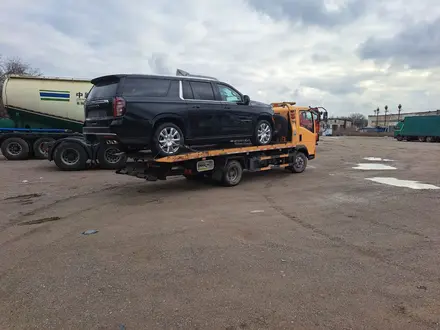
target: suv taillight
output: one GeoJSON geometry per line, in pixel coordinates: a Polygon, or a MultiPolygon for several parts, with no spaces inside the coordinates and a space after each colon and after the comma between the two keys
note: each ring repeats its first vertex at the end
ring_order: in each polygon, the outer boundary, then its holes
{"type": "Polygon", "coordinates": [[[115,97],[113,101],[113,113],[114,117],[119,117],[124,115],[126,110],[126,104],[125,100],[121,97],[115,97]]]}

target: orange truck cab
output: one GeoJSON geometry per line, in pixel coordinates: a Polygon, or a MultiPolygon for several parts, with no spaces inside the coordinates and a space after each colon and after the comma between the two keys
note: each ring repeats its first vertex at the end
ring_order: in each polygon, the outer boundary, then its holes
{"type": "Polygon", "coordinates": [[[289,120],[288,116],[290,112],[291,113],[299,113],[299,126],[315,134],[315,139],[317,143],[319,141],[320,123],[322,121],[327,121],[328,116],[326,108],[320,107],[315,107],[297,106],[295,102],[277,102],[271,104],[274,110],[274,115],[275,125],[278,132],[283,132],[283,124],[284,120],[279,120],[282,118],[289,120]]]}

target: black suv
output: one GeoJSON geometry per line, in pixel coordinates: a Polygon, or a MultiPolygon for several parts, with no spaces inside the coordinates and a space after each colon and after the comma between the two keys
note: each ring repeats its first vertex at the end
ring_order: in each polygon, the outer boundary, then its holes
{"type": "Polygon", "coordinates": [[[196,145],[219,144],[233,140],[250,139],[254,145],[266,145],[271,143],[274,133],[273,109],[270,105],[250,100],[249,96],[243,95],[230,85],[212,78],[204,78],[200,76],[160,76],[123,74],[102,76],[92,80],[93,86],[88,95],[85,105],[85,120],[83,132],[89,140],[95,137],[109,138],[118,141],[124,150],[151,150],[156,154],[162,156],[176,155],[185,149],[185,146],[196,145]]]}

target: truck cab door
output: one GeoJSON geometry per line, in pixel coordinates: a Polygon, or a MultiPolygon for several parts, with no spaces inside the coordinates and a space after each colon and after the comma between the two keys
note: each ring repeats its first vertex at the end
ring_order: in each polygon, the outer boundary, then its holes
{"type": "Polygon", "coordinates": [[[299,113],[299,128],[297,133],[298,135],[298,145],[304,145],[307,149],[310,155],[314,155],[316,147],[316,128],[315,121],[311,112],[307,110],[300,110],[299,113]]]}

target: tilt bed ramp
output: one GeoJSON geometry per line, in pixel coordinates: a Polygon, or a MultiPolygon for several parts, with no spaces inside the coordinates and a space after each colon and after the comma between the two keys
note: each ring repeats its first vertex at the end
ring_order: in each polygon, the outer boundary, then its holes
{"type": "MultiPolygon", "coordinates": [[[[316,155],[316,146],[318,142],[318,135],[321,119],[325,122],[327,118],[327,111],[323,107],[324,112],[320,112],[318,108],[302,107],[295,106],[294,102],[272,103],[275,112],[274,121],[278,135],[272,144],[263,146],[245,146],[220,149],[213,149],[203,148],[199,150],[187,147],[188,153],[156,158],[153,154],[140,152],[133,154],[120,153],[127,157],[127,161],[124,167],[116,171],[116,173],[133,176],[151,181],[164,180],[169,176],[184,175],[188,180],[201,179],[207,177],[226,186],[235,186],[239,184],[244,170],[252,172],[265,171],[276,168],[283,168],[293,173],[301,173],[306,169],[308,161],[314,159],[316,155]]],[[[100,142],[107,144],[119,144],[110,137],[100,142]]]]}

